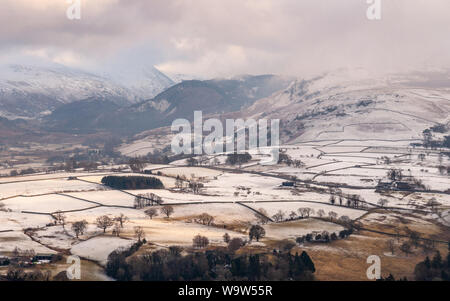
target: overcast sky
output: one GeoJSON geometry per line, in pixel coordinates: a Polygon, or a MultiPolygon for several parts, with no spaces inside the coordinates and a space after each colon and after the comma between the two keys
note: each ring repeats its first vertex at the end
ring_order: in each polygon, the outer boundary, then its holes
{"type": "Polygon", "coordinates": [[[46,59],[59,63],[82,68],[92,68],[113,62],[156,65],[162,72],[188,74],[205,77],[268,73],[298,75],[313,74],[342,67],[361,67],[371,70],[404,70],[428,67],[450,67],[450,0],[382,0],[382,20],[370,22],[366,17],[366,11],[369,6],[365,0],[82,0],[81,20],[67,20],[66,10],[70,5],[64,0],[0,0],[0,61],[4,63],[23,60],[46,59]]]}

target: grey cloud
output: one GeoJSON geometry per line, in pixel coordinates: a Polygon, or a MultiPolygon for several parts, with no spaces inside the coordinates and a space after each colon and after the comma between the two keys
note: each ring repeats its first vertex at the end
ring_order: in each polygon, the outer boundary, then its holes
{"type": "Polygon", "coordinates": [[[120,55],[131,49],[151,47],[158,55],[150,59],[164,71],[202,75],[217,76],[247,73],[273,73],[306,74],[342,67],[365,67],[371,69],[395,69],[418,68],[425,65],[445,67],[450,66],[450,5],[447,0],[382,0],[383,12],[381,21],[370,21],[366,19],[367,4],[365,0],[182,0],[109,0],[83,1],[82,21],[70,21],[65,18],[66,2],[61,0],[3,0],[0,15],[0,57],[10,52],[44,50],[52,57],[75,54],[81,64],[87,63],[94,64],[100,60],[114,59],[136,61],[147,59],[144,51],[134,51],[142,54],[129,57],[120,55]],[[39,7],[41,2],[45,9],[39,7]]]}

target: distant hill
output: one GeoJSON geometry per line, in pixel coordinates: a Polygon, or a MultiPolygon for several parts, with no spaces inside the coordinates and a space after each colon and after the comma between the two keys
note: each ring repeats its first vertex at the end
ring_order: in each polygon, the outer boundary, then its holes
{"type": "Polygon", "coordinates": [[[445,71],[428,73],[420,72],[405,74],[394,74],[386,76],[373,76],[361,70],[340,70],[309,79],[298,80],[286,89],[266,98],[259,100],[246,109],[240,112],[240,116],[247,118],[275,118],[281,120],[282,135],[284,142],[343,139],[405,139],[422,138],[422,130],[441,123],[446,125],[450,120],[450,73],[445,71]]]}
{"type": "Polygon", "coordinates": [[[91,98],[85,100],[73,102],[59,107],[44,119],[47,130],[54,131],[62,131],[72,133],[94,133],[96,130],[96,126],[99,116],[103,115],[112,114],[121,107],[120,106],[111,101],[95,98],[91,98]]]}
{"type": "MultiPolygon", "coordinates": [[[[289,85],[292,79],[270,75],[261,76],[246,76],[234,79],[220,79],[204,81],[195,80],[182,82],[171,87],[151,99],[129,106],[119,108],[110,104],[96,105],[91,102],[77,102],[76,107],[68,105],[63,106],[45,118],[45,124],[50,128],[66,131],[80,130],[83,124],[82,131],[99,129],[123,133],[134,133],[169,125],[177,118],[193,119],[193,111],[200,110],[207,114],[225,113],[235,111],[249,106],[259,99],[267,97],[289,85]],[[63,117],[65,112],[79,116],[75,123],[67,122],[63,117]],[[89,114],[82,113],[89,110],[89,114]],[[77,114],[79,110],[81,114],[77,114]]],[[[101,100],[93,100],[97,102],[101,100]]]]}
{"type": "Polygon", "coordinates": [[[128,69],[122,68],[108,77],[52,63],[41,63],[36,65],[14,64],[0,65],[0,115],[11,119],[20,118],[38,118],[46,115],[62,105],[81,100],[93,98],[108,100],[122,106],[133,104],[153,97],[175,83],[153,67],[130,68],[128,69]]]}
{"type": "Polygon", "coordinates": [[[26,135],[32,135],[33,133],[27,121],[25,120],[17,119],[19,120],[10,120],[6,118],[0,117],[0,146],[2,141],[6,141],[10,139],[14,140],[18,138],[18,137],[22,137],[26,135]]]}

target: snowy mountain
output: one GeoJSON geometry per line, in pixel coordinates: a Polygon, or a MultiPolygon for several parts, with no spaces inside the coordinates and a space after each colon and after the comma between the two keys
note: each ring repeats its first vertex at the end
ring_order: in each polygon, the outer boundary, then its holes
{"type": "Polygon", "coordinates": [[[149,65],[133,65],[129,64],[125,65],[119,65],[109,66],[103,69],[101,73],[103,77],[113,82],[118,85],[121,85],[133,93],[135,97],[133,102],[138,102],[152,98],[175,84],[173,80],[161,72],[153,66],[149,65]]]}
{"type": "Polygon", "coordinates": [[[63,107],[55,111],[44,119],[46,127],[56,130],[84,132],[97,129],[117,132],[134,133],[169,125],[177,118],[193,119],[194,111],[201,110],[205,114],[219,114],[237,111],[252,104],[257,100],[269,96],[278,91],[287,87],[293,79],[271,75],[262,75],[258,76],[248,76],[232,80],[218,79],[203,81],[184,81],[167,89],[153,98],[125,107],[121,107],[109,110],[114,106],[102,104],[96,104],[99,100],[94,98],[88,101],[77,102],[63,107]],[[76,122],[66,122],[72,119],[73,112],[86,112],[78,115],[76,122]]]}
{"type": "Polygon", "coordinates": [[[92,73],[56,64],[47,63],[38,65],[30,65],[10,64],[0,66],[0,116],[11,118],[33,118],[46,115],[61,105],[90,98],[103,99],[110,101],[122,106],[138,102],[152,97],[173,84],[171,80],[154,68],[147,68],[143,70],[123,69],[119,70],[109,78],[92,73]]]}
{"type": "Polygon", "coordinates": [[[207,80],[207,78],[199,76],[183,74],[176,73],[178,74],[166,74],[174,83],[178,84],[183,82],[184,81],[201,80],[199,81],[206,80],[207,80]]]}
{"type": "Polygon", "coordinates": [[[250,107],[242,112],[241,116],[247,118],[276,118],[281,120],[282,128],[282,137],[285,142],[294,142],[315,140],[352,139],[410,139],[421,138],[423,130],[437,124],[446,124],[450,122],[450,74],[444,71],[436,72],[418,72],[407,74],[395,74],[387,76],[374,76],[361,70],[340,70],[305,80],[297,80],[286,89],[279,92],[274,95],[256,102],[250,107]]]}

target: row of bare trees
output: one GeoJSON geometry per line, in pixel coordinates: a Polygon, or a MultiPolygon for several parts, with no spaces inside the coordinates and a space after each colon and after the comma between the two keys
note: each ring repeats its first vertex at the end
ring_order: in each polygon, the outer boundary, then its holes
{"type": "MultiPolygon", "coordinates": [[[[120,236],[125,223],[129,221],[129,218],[122,213],[117,216],[112,218],[106,215],[100,216],[96,219],[95,224],[97,228],[103,230],[103,233],[106,233],[107,229],[113,227],[113,235],[120,236]]],[[[80,235],[84,235],[89,223],[85,220],[78,221],[72,222],[71,229],[75,234],[78,239],[80,235]]],[[[66,220],[66,215],[60,211],[54,213],[53,216],[55,220],[55,225],[61,225],[65,230],[66,220]]]]}
{"type": "MultiPolygon", "coordinates": [[[[289,213],[283,212],[285,211],[280,210],[271,217],[273,221],[277,222],[290,221],[298,219],[302,219],[309,218],[313,215],[316,214],[318,217],[323,218],[327,215],[323,209],[320,209],[316,212],[314,209],[305,207],[306,208],[300,208],[296,211],[292,211],[289,213]]],[[[256,213],[255,216],[260,224],[265,224],[269,222],[268,213],[264,208],[261,208],[257,211],[260,213],[256,213]]],[[[328,214],[328,218],[332,221],[338,221],[338,214],[331,210],[328,214]]]]}
{"type": "Polygon", "coordinates": [[[428,254],[435,250],[436,250],[435,241],[428,239],[423,239],[418,232],[411,230],[407,228],[406,231],[406,237],[402,237],[399,230],[397,229],[395,238],[390,239],[386,241],[386,246],[393,256],[397,249],[399,250],[407,256],[410,254],[414,253],[414,250],[421,248],[424,254],[428,254]]]}
{"type": "MultiPolygon", "coordinates": [[[[174,213],[174,209],[172,206],[168,205],[161,207],[159,210],[161,214],[166,216],[168,219],[174,213]]],[[[155,217],[159,215],[158,210],[155,208],[151,208],[145,211],[145,213],[151,218],[149,219],[153,219],[153,217],[155,217]]]]}
{"type": "Polygon", "coordinates": [[[140,209],[151,206],[157,205],[161,205],[163,202],[161,197],[153,193],[147,193],[145,194],[140,194],[135,197],[134,202],[134,206],[136,209],[140,209]]]}
{"type": "Polygon", "coordinates": [[[365,201],[360,195],[354,194],[346,194],[348,195],[341,194],[337,194],[333,192],[332,192],[330,196],[330,203],[333,205],[346,206],[350,208],[362,209],[366,209],[367,205],[365,201]]]}
{"type": "Polygon", "coordinates": [[[293,166],[296,168],[302,168],[306,166],[305,163],[300,160],[291,159],[293,158],[287,154],[282,152],[282,153],[279,154],[279,159],[278,164],[285,164],[290,167],[293,166]]]}

